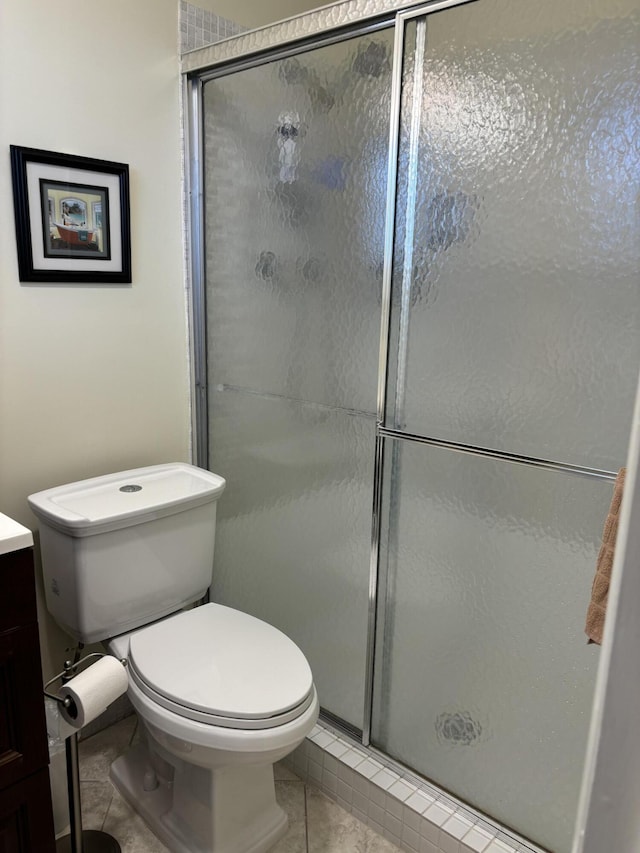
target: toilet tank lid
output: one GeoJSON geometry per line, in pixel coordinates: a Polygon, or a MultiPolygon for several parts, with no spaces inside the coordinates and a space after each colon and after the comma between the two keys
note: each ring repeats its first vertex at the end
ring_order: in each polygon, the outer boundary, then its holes
{"type": "Polygon", "coordinates": [[[29,505],[37,517],[51,526],[72,536],[87,536],[137,524],[183,511],[218,499],[225,488],[225,480],[218,475],[186,463],[167,463],[102,476],[64,485],[39,492],[28,497],[29,505]]]}

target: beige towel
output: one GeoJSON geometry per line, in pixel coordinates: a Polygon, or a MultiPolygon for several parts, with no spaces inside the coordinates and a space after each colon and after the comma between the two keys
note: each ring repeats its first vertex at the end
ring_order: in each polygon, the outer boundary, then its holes
{"type": "Polygon", "coordinates": [[[610,580],[614,558],[620,508],[623,492],[626,469],[621,468],[615,482],[614,492],[610,508],[604,527],[601,547],[598,555],[596,572],[593,582],[590,602],[587,613],[585,631],[591,643],[601,644],[603,633],[609,589],[610,580]]]}

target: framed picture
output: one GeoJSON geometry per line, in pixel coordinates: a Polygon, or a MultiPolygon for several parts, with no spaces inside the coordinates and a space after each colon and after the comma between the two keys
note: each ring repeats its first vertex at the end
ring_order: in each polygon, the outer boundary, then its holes
{"type": "Polygon", "coordinates": [[[128,165],[119,163],[11,145],[11,159],[17,246],[20,281],[31,282],[82,283],[131,283],[131,262],[128,165]]]}

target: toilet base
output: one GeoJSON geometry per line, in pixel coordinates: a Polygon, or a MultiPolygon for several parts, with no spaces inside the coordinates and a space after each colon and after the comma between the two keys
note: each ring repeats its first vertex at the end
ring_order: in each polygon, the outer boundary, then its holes
{"type": "Polygon", "coordinates": [[[276,801],[272,765],[242,765],[205,769],[172,758],[173,779],[157,778],[157,788],[148,791],[152,757],[146,745],[140,743],[121,756],[111,765],[110,776],[116,788],[162,842],[174,853],[266,853],[287,831],[287,817],[276,801]]]}

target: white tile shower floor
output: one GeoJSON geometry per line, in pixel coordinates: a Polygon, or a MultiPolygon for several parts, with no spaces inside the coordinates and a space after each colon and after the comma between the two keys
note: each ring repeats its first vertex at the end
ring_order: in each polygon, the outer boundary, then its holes
{"type": "MultiPolygon", "coordinates": [[[[374,832],[314,787],[304,783],[287,768],[279,764],[275,766],[276,794],[278,801],[289,817],[289,831],[272,850],[276,853],[399,853],[398,848],[374,832]]],[[[136,739],[137,717],[131,716],[80,743],[80,767],[83,825],[85,829],[101,829],[109,833],[120,843],[123,853],[166,853],[167,848],[157,840],[141,819],[116,792],[108,778],[110,764],[136,739]]]]}

